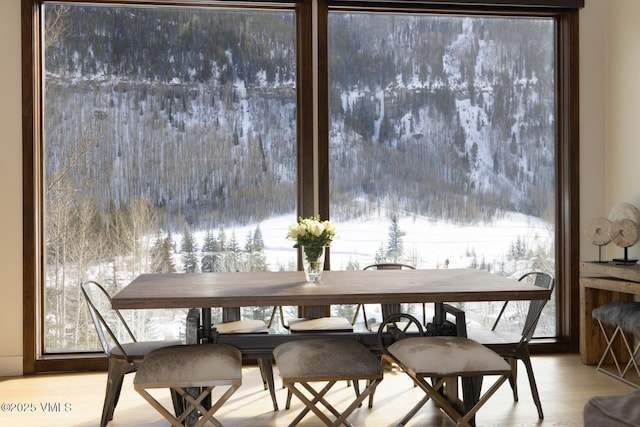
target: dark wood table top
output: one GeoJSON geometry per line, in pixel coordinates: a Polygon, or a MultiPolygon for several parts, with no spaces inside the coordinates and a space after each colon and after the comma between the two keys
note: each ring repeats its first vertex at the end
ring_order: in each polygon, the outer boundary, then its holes
{"type": "Polygon", "coordinates": [[[317,305],[372,303],[414,303],[431,302],[435,303],[456,302],[550,299],[549,291],[516,280],[474,269],[418,269],[412,270],[342,271],[325,271],[320,283],[306,283],[302,272],[200,273],[146,274],[139,276],[112,298],[113,308],[124,309],[143,309],[299,305],[317,305]]]}

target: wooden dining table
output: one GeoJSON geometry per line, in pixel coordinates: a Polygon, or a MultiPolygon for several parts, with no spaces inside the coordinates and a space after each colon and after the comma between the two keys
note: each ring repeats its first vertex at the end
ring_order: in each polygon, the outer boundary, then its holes
{"type": "MultiPolygon", "coordinates": [[[[141,274],[114,296],[112,301],[113,309],[155,309],[266,306],[317,306],[337,304],[364,304],[435,303],[434,324],[441,324],[444,320],[443,304],[449,302],[465,302],[550,299],[550,291],[506,277],[475,269],[445,269],[324,271],[321,282],[311,283],[305,281],[303,272],[299,271],[141,274]]],[[[203,320],[208,321],[207,312],[203,311],[203,320]]]]}
{"type": "MultiPolygon", "coordinates": [[[[245,358],[271,357],[273,349],[278,345],[292,339],[316,338],[318,334],[240,334],[218,335],[211,327],[211,307],[276,306],[319,306],[339,304],[367,304],[434,303],[434,323],[436,327],[445,323],[444,303],[517,300],[541,300],[550,298],[550,291],[506,277],[474,269],[445,269],[324,271],[321,282],[311,283],[305,281],[304,273],[300,271],[142,274],[112,297],[112,307],[118,309],[168,309],[185,308],[202,310],[198,328],[198,340],[224,342],[238,347],[245,358]]],[[[379,339],[372,332],[352,333],[332,333],[355,339],[374,351],[379,351],[379,339]]],[[[187,328],[188,341],[193,342],[193,321],[192,328],[187,328]]],[[[274,387],[272,378],[269,386],[274,387]]]]}
{"type": "Polygon", "coordinates": [[[150,309],[173,308],[294,305],[312,305],[386,303],[459,302],[550,299],[549,291],[506,277],[474,269],[445,269],[325,271],[319,283],[307,283],[301,271],[141,274],[113,297],[113,307],[119,309],[150,309]]]}

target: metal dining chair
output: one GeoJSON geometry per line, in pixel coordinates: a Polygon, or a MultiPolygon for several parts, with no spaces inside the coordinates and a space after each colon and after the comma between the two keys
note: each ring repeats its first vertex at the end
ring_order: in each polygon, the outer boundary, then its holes
{"type": "MultiPolygon", "coordinates": [[[[530,300],[522,332],[518,333],[503,331],[499,326],[502,319],[509,301],[504,302],[500,312],[490,331],[470,329],[467,331],[468,337],[486,346],[499,354],[510,362],[512,374],[509,380],[513,393],[514,401],[518,401],[517,378],[517,361],[521,360],[526,367],[533,399],[537,408],[539,419],[543,419],[543,411],[530,358],[528,343],[532,338],[547,300],[530,300]]],[[[531,281],[536,286],[553,291],[555,280],[550,273],[535,271],[526,274],[520,277],[519,281],[531,281]]]]}
{"type": "MultiPolygon", "coordinates": [[[[400,263],[376,263],[364,267],[363,270],[392,270],[415,269],[415,267],[411,265],[400,263]]],[[[365,304],[358,304],[351,323],[354,325],[357,321],[358,313],[362,311],[364,323],[367,330],[376,332],[378,325],[374,324],[370,325],[366,313],[365,304]]],[[[400,304],[385,304],[381,304],[382,321],[383,321],[392,314],[398,313],[402,312],[400,304]]],[[[425,310],[425,306],[423,303],[423,318],[426,317],[425,310]]]]}
{"type": "MultiPolygon", "coordinates": [[[[129,373],[136,372],[141,362],[147,354],[156,349],[172,345],[182,344],[180,341],[138,341],[130,328],[119,311],[111,307],[111,296],[100,284],[94,281],[86,281],[80,285],[85,298],[101,345],[108,358],[108,367],[107,382],[101,420],[100,427],[106,427],[107,423],[113,419],[113,414],[119,398],[124,376],[129,373]]],[[[175,395],[171,395],[175,400],[175,395]]]]}

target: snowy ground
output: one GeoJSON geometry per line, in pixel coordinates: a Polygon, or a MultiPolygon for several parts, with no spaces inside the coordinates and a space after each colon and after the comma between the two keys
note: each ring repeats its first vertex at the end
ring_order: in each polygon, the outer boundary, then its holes
{"type": "MultiPolygon", "coordinates": [[[[527,247],[534,250],[539,247],[549,247],[553,241],[553,230],[549,224],[539,219],[517,214],[511,214],[502,219],[489,224],[481,224],[470,226],[460,226],[413,216],[399,218],[399,229],[406,234],[403,236],[405,260],[419,268],[441,268],[448,259],[450,268],[468,268],[473,260],[473,253],[478,261],[498,265],[509,261],[507,256],[511,246],[519,239],[525,243],[527,247]]],[[[337,237],[331,247],[331,265],[334,270],[345,269],[349,262],[356,262],[361,268],[374,262],[376,251],[388,241],[390,222],[387,218],[375,218],[333,224],[337,227],[337,237]]],[[[265,244],[265,253],[271,269],[295,263],[296,253],[292,242],[286,239],[288,227],[296,220],[295,214],[285,216],[275,217],[259,224],[265,244]]],[[[227,237],[233,232],[242,246],[248,233],[255,230],[257,223],[242,227],[227,229],[227,237]]]]}
{"type": "MultiPolygon", "coordinates": [[[[553,229],[549,224],[539,219],[513,213],[495,222],[464,226],[431,221],[420,217],[410,216],[399,218],[399,228],[405,234],[403,238],[406,262],[420,268],[444,268],[447,260],[449,268],[470,268],[473,262],[490,264],[492,272],[518,277],[527,269],[527,261],[512,261],[508,255],[510,248],[518,239],[535,252],[538,247],[549,248],[553,243],[553,229]]],[[[390,222],[387,218],[372,217],[367,219],[339,223],[335,223],[338,234],[331,247],[331,266],[333,270],[345,269],[349,263],[354,263],[361,268],[375,262],[376,251],[388,241],[390,222]]],[[[288,228],[297,218],[293,214],[272,218],[259,224],[265,246],[265,254],[271,271],[296,266],[297,253],[293,246],[293,242],[286,239],[288,228]]],[[[465,304],[464,309],[466,313],[468,328],[489,328],[502,304],[482,302],[465,304]]],[[[224,228],[228,239],[233,235],[243,248],[247,234],[253,234],[258,224],[251,224],[247,226],[224,228]]],[[[516,331],[522,321],[520,312],[524,309],[514,302],[507,313],[516,331]]],[[[555,322],[551,319],[538,327],[538,333],[553,334],[555,322]]],[[[379,305],[367,305],[367,317],[381,318],[379,305]]],[[[346,307],[334,307],[334,311],[344,310],[333,314],[350,316],[355,306],[350,309],[346,307]]],[[[415,305],[410,311],[422,319],[422,306],[415,305]]],[[[295,316],[295,307],[286,307],[284,317],[295,316]]],[[[204,232],[195,232],[194,236],[201,248],[204,232]]],[[[432,317],[432,307],[427,303],[427,320],[432,317]]],[[[249,316],[252,312],[248,307],[243,315],[249,316]]],[[[553,317],[551,307],[547,307],[546,311],[553,317]]],[[[180,248],[180,236],[174,236],[180,248]]],[[[265,310],[264,315],[268,316],[271,310],[265,310]]]]}

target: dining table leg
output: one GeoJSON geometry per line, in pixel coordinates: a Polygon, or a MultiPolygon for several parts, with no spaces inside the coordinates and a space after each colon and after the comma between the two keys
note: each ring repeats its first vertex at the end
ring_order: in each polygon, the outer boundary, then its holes
{"type": "Polygon", "coordinates": [[[211,343],[213,342],[212,326],[211,317],[211,307],[204,307],[201,309],[202,315],[202,321],[201,326],[202,336],[202,340],[211,343]]]}
{"type": "Polygon", "coordinates": [[[444,325],[445,321],[445,317],[444,304],[442,303],[434,303],[434,312],[433,323],[437,326],[435,327],[440,327],[444,325]]]}

